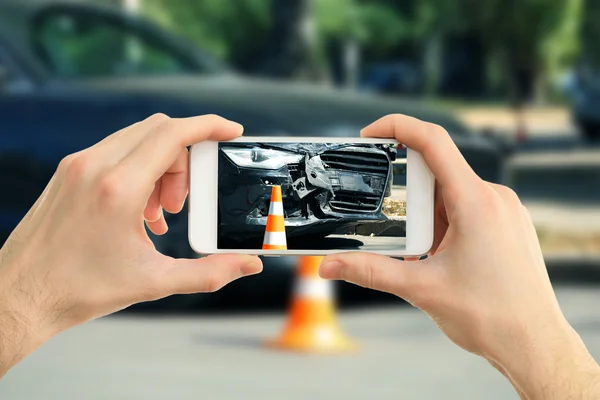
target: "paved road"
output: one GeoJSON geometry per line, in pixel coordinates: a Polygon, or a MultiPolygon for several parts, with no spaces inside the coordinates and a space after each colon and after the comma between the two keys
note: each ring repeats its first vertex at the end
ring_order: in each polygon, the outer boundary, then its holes
{"type": "MultiPolygon", "coordinates": [[[[438,331],[427,317],[408,306],[391,307],[346,312],[341,315],[342,327],[362,346],[357,353],[338,356],[309,356],[283,353],[265,349],[261,343],[279,332],[284,321],[282,315],[223,317],[185,317],[159,318],[124,316],[110,317],[75,328],[55,338],[11,371],[0,383],[0,399],[23,400],[176,399],[303,399],[314,398],[367,399],[517,399],[510,385],[484,361],[457,348],[438,331]]],[[[562,308],[573,325],[580,333],[594,356],[600,361],[600,287],[589,286],[585,287],[566,286],[557,288],[562,308]]]]}
{"type": "Polygon", "coordinates": [[[406,245],[406,239],[403,237],[374,237],[358,235],[331,235],[324,239],[326,241],[331,240],[335,240],[336,245],[334,247],[338,249],[351,250],[358,250],[372,252],[402,248],[406,245]]]}

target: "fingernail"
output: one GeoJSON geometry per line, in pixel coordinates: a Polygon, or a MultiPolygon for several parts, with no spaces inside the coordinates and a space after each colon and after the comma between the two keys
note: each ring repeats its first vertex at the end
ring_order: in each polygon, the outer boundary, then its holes
{"type": "Polygon", "coordinates": [[[340,279],[342,275],[341,271],[343,266],[342,262],[336,261],[328,261],[323,263],[320,267],[319,273],[322,278],[329,279],[340,279]]]}

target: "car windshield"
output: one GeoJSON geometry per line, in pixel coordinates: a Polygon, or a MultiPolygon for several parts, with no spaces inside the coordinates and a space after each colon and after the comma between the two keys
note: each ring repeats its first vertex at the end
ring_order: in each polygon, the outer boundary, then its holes
{"type": "Polygon", "coordinates": [[[223,70],[218,64],[206,57],[199,58],[183,51],[168,40],[162,37],[159,31],[145,25],[141,27],[130,23],[124,19],[106,17],[100,14],[81,14],[63,11],[46,14],[37,19],[33,27],[33,47],[50,74],[63,78],[160,75],[190,74],[188,73],[213,74],[223,70]]]}

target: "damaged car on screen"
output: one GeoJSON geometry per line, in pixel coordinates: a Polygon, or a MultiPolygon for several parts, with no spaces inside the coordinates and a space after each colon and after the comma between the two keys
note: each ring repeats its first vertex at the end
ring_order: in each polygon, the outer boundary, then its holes
{"type": "Polygon", "coordinates": [[[220,239],[231,245],[233,239],[238,245],[262,240],[266,225],[272,185],[281,185],[287,238],[322,237],[335,233],[349,233],[358,225],[383,223],[388,219],[382,212],[383,199],[391,195],[393,174],[392,163],[397,157],[397,147],[391,144],[262,143],[221,143],[219,154],[219,223],[220,239]]]}

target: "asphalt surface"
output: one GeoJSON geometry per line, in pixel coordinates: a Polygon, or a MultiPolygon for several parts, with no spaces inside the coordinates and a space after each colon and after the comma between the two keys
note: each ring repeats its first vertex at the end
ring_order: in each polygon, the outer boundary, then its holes
{"type": "MultiPolygon", "coordinates": [[[[109,317],[77,327],[56,337],[13,369],[0,383],[0,398],[8,400],[59,399],[63,400],[130,399],[281,399],[333,398],[348,399],[518,399],[507,381],[483,360],[460,349],[443,336],[427,317],[408,305],[347,312],[340,314],[341,327],[359,344],[358,352],[341,355],[307,355],[282,352],[265,348],[263,342],[278,335],[284,323],[284,314],[209,317],[138,317],[128,314],[109,317]]],[[[561,307],[596,359],[600,360],[600,286],[558,286],[557,291],[561,307]]]]}
{"type": "Polygon", "coordinates": [[[406,245],[406,239],[403,237],[366,236],[358,235],[331,235],[324,239],[325,244],[331,239],[331,243],[337,243],[333,248],[347,250],[358,250],[370,252],[383,251],[388,251],[396,249],[403,249],[406,245]]]}

